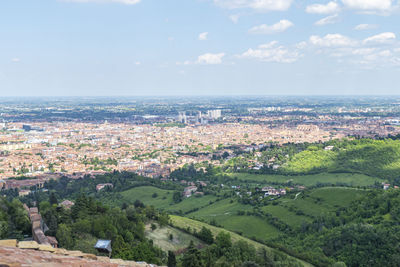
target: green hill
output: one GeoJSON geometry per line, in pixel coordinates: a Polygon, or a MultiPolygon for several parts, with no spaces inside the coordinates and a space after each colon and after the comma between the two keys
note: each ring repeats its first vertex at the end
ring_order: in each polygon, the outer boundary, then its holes
{"type": "Polygon", "coordinates": [[[372,185],[376,182],[382,182],[383,180],[379,178],[372,177],[364,174],[356,173],[333,173],[321,172],[323,173],[311,174],[294,174],[290,175],[260,174],[238,173],[228,173],[227,175],[233,179],[237,178],[240,182],[251,182],[268,184],[271,183],[279,183],[286,184],[290,182],[294,184],[298,184],[306,186],[314,186],[318,184],[329,184],[333,185],[340,184],[345,184],[349,186],[368,186],[372,185]]]}
{"type": "Polygon", "coordinates": [[[382,140],[363,139],[350,141],[346,140],[339,142],[333,150],[325,150],[321,148],[317,151],[313,145],[314,150],[306,150],[296,154],[282,167],[281,172],[288,174],[305,174],[327,172],[343,172],[360,173],[376,177],[387,179],[397,178],[400,171],[400,141],[388,139],[382,140]]]}

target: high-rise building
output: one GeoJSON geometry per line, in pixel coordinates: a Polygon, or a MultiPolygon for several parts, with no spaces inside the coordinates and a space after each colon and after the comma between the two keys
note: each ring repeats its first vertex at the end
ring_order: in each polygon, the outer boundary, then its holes
{"type": "Polygon", "coordinates": [[[221,110],[208,110],[207,112],[207,116],[211,119],[217,119],[221,117],[222,117],[222,113],[221,110]]]}
{"type": "Polygon", "coordinates": [[[186,124],[187,122],[186,112],[182,111],[184,112],[179,112],[178,119],[179,122],[184,123],[186,124]]]}

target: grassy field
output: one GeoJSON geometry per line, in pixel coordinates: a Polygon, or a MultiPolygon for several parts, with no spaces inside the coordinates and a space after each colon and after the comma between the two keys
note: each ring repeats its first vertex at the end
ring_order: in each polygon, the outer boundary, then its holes
{"type": "Polygon", "coordinates": [[[322,202],[332,206],[341,207],[345,207],[350,205],[352,201],[364,195],[367,191],[363,190],[359,190],[354,188],[339,188],[326,187],[313,190],[310,196],[314,198],[318,198],[322,199],[322,202]]]}
{"type": "Polygon", "coordinates": [[[346,207],[350,205],[352,201],[360,197],[368,191],[360,190],[355,188],[329,187],[325,187],[323,188],[319,188],[312,191],[305,196],[303,192],[296,200],[290,200],[280,203],[284,206],[288,208],[293,207],[297,210],[301,210],[305,214],[316,217],[325,213],[333,212],[339,207],[346,207]]]}
{"type": "Polygon", "coordinates": [[[350,186],[366,186],[373,185],[377,181],[382,183],[383,180],[365,175],[361,174],[343,173],[326,173],[307,175],[288,176],[282,175],[270,175],[258,174],[236,173],[228,173],[228,175],[234,179],[236,178],[241,181],[245,181],[261,183],[267,184],[271,182],[282,183],[287,183],[291,181],[296,184],[300,184],[306,186],[313,186],[319,183],[327,183],[331,184],[342,183],[348,184],[350,186]]]}
{"type": "MultiPolygon", "coordinates": [[[[200,231],[203,226],[209,228],[215,237],[220,231],[229,233],[231,237],[233,242],[238,242],[236,241],[242,240],[247,242],[252,245],[257,249],[264,248],[269,251],[273,251],[276,252],[278,251],[274,249],[260,243],[256,242],[252,240],[225,229],[209,225],[205,223],[190,219],[189,218],[172,215],[170,216],[172,224],[177,227],[183,229],[185,229],[189,227],[193,230],[200,231]]],[[[306,267],[312,266],[314,266],[310,264],[305,262],[298,259],[296,259],[296,260],[301,263],[306,267]]],[[[290,257],[294,259],[293,257],[289,256],[290,257]]],[[[282,253],[284,252],[279,252],[282,253]]]]}
{"type": "Polygon", "coordinates": [[[138,199],[147,205],[152,205],[159,209],[165,210],[171,213],[184,213],[207,206],[212,202],[214,202],[218,197],[211,195],[207,195],[200,197],[196,197],[184,198],[181,202],[177,203],[173,202],[173,195],[174,191],[172,190],[158,189],[160,188],[149,186],[143,186],[130,189],[121,193],[122,197],[127,201],[131,203],[138,199]],[[157,197],[153,197],[153,193],[157,193],[157,197]]]}
{"type": "Polygon", "coordinates": [[[298,215],[294,212],[291,211],[286,207],[282,205],[275,205],[277,206],[271,205],[270,205],[263,207],[262,210],[272,215],[273,216],[278,218],[285,223],[290,226],[295,228],[300,226],[304,222],[310,222],[311,218],[302,215],[298,215]]]}
{"type": "Polygon", "coordinates": [[[224,199],[197,211],[186,215],[192,218],[201,219],[210,222],[214,220],[220,225],[229,230],[242,233],[248,237],[257,237],[264,240],[272,239],[278,236],[280,232],[273,226],[269,224],[266,220],[253,216],[236,215],[238,211],[245,211],[252,210],[252,206],[240,204],[236,200],[231,203],[231,199],[224,199]]]}
{"type": "Polygon", "coordinates": [[[186,233],[178,229],[168,226],[160,228],[159,227],[153,231],[150,229],[150,225],[146,225],[146,237],[152,240],[156,246],[167,252],[170,250],[175,252],[184,248],[188,247],[191,241],[193,241],[195,245],[204,245],[203,242],[198,239],[192,235],[186,233]],[[174,239],[170,240],[170,236],[172,234],[173,238],[174,239]]]}
{"type": "Polygon", "coordinates": [[[178,203],[173,203],[167,210],[172,213],[175,213],[180,211],[184,213],[188,212],[196,208],[200,209],[201,208],[209,205],[211,200],[213,203],[217,198],[216,196],[210,195],[204,195],[206,196],[198,197],[194,197],[186,198],[182,201],[178,203]]]}
{"type": "Polygon", "coordinates": [[[141,186],[143,187],[138,187],[130,189],[121,193],[122,196],[128,201],[132,203],[137,199],[141,201],[147,205],[152,205],[160,209],[165,209],[169,207],[170,203],[172,203],[173,191],[171,190],[165,190],[150,186],[141,186]],[[157,197],[153,197],[153,193],[157,193],[157,197]]]}

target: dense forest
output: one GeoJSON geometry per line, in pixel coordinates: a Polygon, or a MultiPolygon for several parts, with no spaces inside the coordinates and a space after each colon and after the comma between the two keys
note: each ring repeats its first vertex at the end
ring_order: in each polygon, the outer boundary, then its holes
{"type": "Polygon", "coordinates": [[[0,239],[12,238],[15,239],[22,239],[26,235],[30,235],[31,231],[31,227],[27,212],[23,207],[21,202],[16,198],[9,202],[6,198],[0,197],[0,239]]]}
{"type": "Polygon", "coordinates": [[[312,223],[304,223],[299,230],[278,238],[275,242],[296,254],[319,266],[327,266],[338,261],[345,262],[347,266],[400,266],[400,207],[400,191],[393,189],[388,191],[378,190],[372,190],[360,199],[355,201],[347,208],[337,209],[336,214],[323,215],[317,218],[312,223]]]}
{"type": "Polygon", "coordinates": [[[96,253],[93,247],[93,243],[98,239],[105,239],[113,241],[113,247],[112,256],[115,258],[143,261],[159,264],[163,262],[164,255],[162,251],[153,246],[152,242],[146,239],[144,235],[145,223],[149,220],[155,220],[162,226],[168,224],[168,215],[160,213],[152,207],[146,207],[139,201],[133,206],[127,206],[122,209],[115,207],[111,208],[104,205],[92,198],[81,194],[75,201],[75,203],[70,210],[57,205],[57,200],[53,193],[49,197],[50,202],[46,201],[42,201],[39,205],[40,211],[49,229],[46,233],[48,235],[55,235],[61,247],[73,250],[78,250],[96,253]]]}

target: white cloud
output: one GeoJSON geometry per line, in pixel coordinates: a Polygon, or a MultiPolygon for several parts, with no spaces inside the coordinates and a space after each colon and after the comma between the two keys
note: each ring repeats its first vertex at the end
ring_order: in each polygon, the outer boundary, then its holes
{"type": "Polygon", "coordinates": [[[191,61],[187,60],[183,62],[176,62],[176,65],[189,65],[193,64],[191,61]]]}
{"type": "Polygon", "coordinates": [[[366,38],[363,42],[365,44],[375,43],[376,44],[382,44],[389,43],[395,40],[396,39],[396,35],[394,33],[390,32],[387,32],[383,33],[366,38]]]}
{"type": "Polygon", "coordinates": [[[363,40],[354,40],[340,34],[329,34],[323,37],[317,36],[315,35],[310,37],[309,44],[314,45],[315,50],[311,49],[309,51],[319,55],[324,54],[330,57],[336,58],[337,62],[341,64],[345,64],[348,63],[356,65],[364,69],[372,69],[396,66],[400,66],[400,57],[396,53],[398,48],[395,34],[391,32],[387,32],[369,37],[363,40]]]}
{"type": "Polygon", "coordinates": [[[282,32],[295,25],[290,21],[288,20],[280,20],[280,21],[272,25],[268,25],[264,24],[257,26],[254,27],[249,30],[250,33],[257,34],[270,34],[282,32]]]}
{"type": "Polygon", "coordinates": [[[393,4],[393,0],[342,0],[343,4],[347,7],[352,9],[365,10],[389,11],[393,7],[392,2],[393,4]]]}
{"type": "Polygon", "coordinates": [[[225,55],[225,53],[219,53],[215,54],[211,53],[208,53],[198,56],[197,63],[200,64],[220,64],[222,63],[222,59],[225,55]]]}
{"type": "Polygon", "coordinates": [[[229,17],[233,23],[236,23],[234,24],[238,23],[239,19],[240,16],[236,14],[234,15],[229,16],[229,17]]]}
{"type": "Polygon", "coordinates": [[[325,47],[339,47],[352,46],[356,45],[357,42],[347,37],[340,34],[328,34],[323,37],[322,37],[315,35],[311,36],[309,40],[311,44],[318,46],[325,47]]]}
{"type": "Polygon", "coordinates": [[[245,58],[254,59],[266,62],[287,63],[292,63],[298,60],[302,56],[297,49],[290,50],[283,46],[279,46],[277,41],[272,41],[272,42],[258,46],[256,49],[249,49],[241,55],[239,57],[245,58]]]}
{"type": "Polygon", "coordinates": [[[378,28],[378,25],[374,24],[360,24],[354,27],[356,28],[353,29],[358,30],[367,30],[374,29],[378,28]]]}
{"type": "Polygon", "coordinates": [[[247,8],[253,9],[259,11],[284,11],[289,9],[291,5],[293,0],[213,0],[215,4],[221,7],[230,9],[247,8]]]}
{"type": "Polygon", "coordinates": [[[135,64],[136,65],[141,65],[141,62],[140,61],[136,61],[135,64]]]}
{"type": "Polygon", "coordinates": [[[20,58],[12,58],[11,61],[16,63],[21,61],[20,58]]]}
{"type": "Polygon", "coordinates": [[[208,36],[208,32],[202,32],[204,33],[200,33],[198,37],[198,40],[202,40],[201,41],[207,40],[208,36]]]}
{"type": "Polygon", "coordinates": [[[376,51],[376,48],[357,48],[359,49],[354,49],[352,52],[352,54],[357,55],[361,55],[363,56],[371,54],[376,51]]]}
{"type": "Polygon", "coordinates": [[[329,24],[334,24],[338,22],[339,22],[339,15],[337,14],[333,14],[335,15],[328,16],[315,22],[315,25],[319,26],[323,26],[329,24]]]}
{"type": "Polygon", "coordinates": [[[339,6],[336,2],[332,1],[325,5],[323,4],[316,4],[310,5],[306,7],[306,11],[307,13],[320,14],[329,14],[336,13],[340,11],[340,7],[339,6]]]}
{"type": "Polygon", "coordinates": [[[117,3],[129,5],[133,5],[137,4],[141,2],[141,0],[62,0],[60,1],[67,2],[85,3],[117,3]]]}

